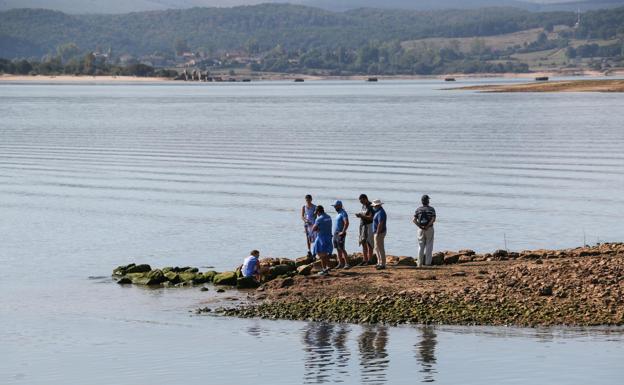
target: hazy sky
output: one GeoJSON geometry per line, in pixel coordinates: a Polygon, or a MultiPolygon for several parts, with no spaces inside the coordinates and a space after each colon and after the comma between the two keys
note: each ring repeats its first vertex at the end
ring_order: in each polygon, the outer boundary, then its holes
{"type": "MultiPolygon", "coordinates": [[[[457,3],[468,8],[472,4],[491,6],[494,0],[440,0],[439,2],[431,0],[393,0],[389,2],[385,0],[0,0],[0,10],[15,8],[45,8],[63,11],[69,13],[121,13],[150,10],[161,10],[173,8],[188,8],[196,6],[212,7],[216,6],[223,7],[242,5],[249,5],[270,2],[306,4],[314,6],[320,6],[331,9],[352,8],[357,7],[360,2],[364,6],[382,7],[397,4],[401,4],[396,8],[417,8],[417,3],[427,4],[426,8],[431,8],[431,4],[451,4],[455,7],[457,3]]],[[[536,3],[553,3],[572,2],[578,0],[514,0],[536,3]]],[[[501,0],[501,4],[506,2],[508,6],[513,0],[501,0]]]]}

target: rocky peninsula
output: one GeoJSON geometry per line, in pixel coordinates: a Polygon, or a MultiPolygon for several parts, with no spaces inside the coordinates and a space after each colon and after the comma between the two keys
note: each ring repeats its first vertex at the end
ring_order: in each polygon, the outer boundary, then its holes
{"type": "MultiPolygon", "coordinates": [[[[434,260],[435,266],[417,268],[412,257],[388,257],[388,270],[378,271],[371,266],[355,267],[349,270],[333,270],[328,277],[317,276],[318,262],[308,265],[305,257],[296,260],[271,258],[261,259],[264,281],[258,285],[241,277],[238,271],[222,273],[199,271],[193,268],[168,268],[150,271],[147,265],[122,266],[114,271],[119,283],[177,286],[194,285],[212,282],[221,288],[239,289],[227,291],[240,299],[239,305],[227,307],[217,301],[197,310],[198,314],[210,312],[229,316],[358,323],[380,323],[393,325],[410,323],[431,324],[542,326],[564,325],[577,326],[608,325],[624,325],[624,243],[604,243],[596,246],[562,250],[539,250],[516,252],[501,250],[486,254],[478,254],[470,250],[436,253],[434,260]]],[[[362,256],[352,255],[352,264],[360,261],[362,256]]]]}
{"type": "Polygon", "coordinates": [[[454,88],[451,90],[468,90],[499,93],[520,92],[624,92],[624,80],[620,79],[591,79],[589,80],[580,80],[552,81],[504,85],[482,85],[454,88]]]}

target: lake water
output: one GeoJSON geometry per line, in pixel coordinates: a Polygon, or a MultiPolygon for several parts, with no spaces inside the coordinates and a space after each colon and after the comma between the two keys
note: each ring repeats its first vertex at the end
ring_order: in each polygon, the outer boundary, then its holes
{"type": "MultiPolygon", "coordinates": [[[[437,81],[390,81],[373,84],[355,82],[111,85],[0,84],[0,263],[4,271],[0,284],[0,384],[274,383],[342,383],[401,384],[422,382],[461,383],[620,384],[624,374],[624,331],[620,329],[559,329],[533,330],[506,328],[412,327],[394,328],[221,318],[189,314],[203,302],[225,294],[188,289],[165,290],[119,287],[109,277],[112,267],[129,262],[232,268],[255,247],[265,256],[299,256],[306,253],[299,211],[307,192],[328,208],[335,198],[343,200],[350,215],[359,210],[357,197],[362,192],[385,201],[389,218],[386,245],[389,254],[414,255],[417,244],[411,218],[422,194],[428,193],[437,212],[436,250],[470,248],[478,250],[575,247],[584,243],[624,240],[624,94],[489,94],[440,90],[450,85],[437,81]]],[[[354,228],[346,240],[349,252],[357,248],[354,228]]]]}

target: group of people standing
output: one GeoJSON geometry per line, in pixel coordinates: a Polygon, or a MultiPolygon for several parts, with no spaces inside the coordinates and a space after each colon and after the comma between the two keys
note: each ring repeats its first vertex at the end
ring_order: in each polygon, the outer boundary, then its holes
{"type": "MultiPolygon", "coordinates": [[[[305,204],[301,210],[301,218],[304,223],[305,232],[308,250],[308,258],[312,261],[318,256],[321,262],[322,269],[319,275],[327,275],[330,269],[329,260],[335,248],[338,259],[338,265],[336,269],[350,269],[345,243],[348,228],[350,224],[348,215],[344,208],[342,201],[338,200],[332,205],[335,209],[336,215],[335,221],[326,213],[323,206],[313,204],[313,199],[311,195],[305,195],[305,204]]],[[[355,214],[360,219],[359,230],[359,243],[362,248],[363,260],[359,265],[364,266],[373,264],[373,253],[377,256],[376,269],[381,270],[386,269],[386,256],[384,243],[387,231],[387,214],[383,207],[384,203],[378,199],[370,202],[366,194],[360,194],[359,200],[362,205],[361,211],[355,214]]],[[[429,205],[430,198],[426,194],[421,199],[422,205],[415,212],[413,222],[419,228],[418,233],[419,249],[418,266],[430,265],[432,261],[432,256],[434,233],[433,225],[436,219],[435,209],[429,205]]]]}

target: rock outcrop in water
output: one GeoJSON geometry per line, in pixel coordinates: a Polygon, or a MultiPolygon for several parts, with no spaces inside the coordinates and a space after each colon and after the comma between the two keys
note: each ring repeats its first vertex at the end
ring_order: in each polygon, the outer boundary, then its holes
{"type": "Polygon", "coordinates": [[[369,266],[331,272],[330,277],[310,276],[303,274],[277,278],[265,283],[258,289],[248,305],[232,308],[198,309],[198,314],[208,310],[231,316],[361,323],[384,323],[388,324],[421,323],[536,326],[541,325],[624,325],[624,243],[612,243],[591,247],[563,250],[540,250],[517,252],[497,251],[487,254],[478,254],[471,250],[437,253],[437,262],[445,264],[426,268],[414,268],[410,257],[389,257],[388,261],[393,267],[380,272],[369,266]]]}
{"type": "MultiPolygon", "coordinates": [[[[416,269],[414,258],[406,256],[388,256],[388,270],[378,271],[371,266],[355,267],[349,270],[332,271],[328,278],[312,274],[320,269],[318,261],[308,265],[308,259],[266,258],[259,260],[263,277],[261,284],[241,276],[240,267],[230,272],[201,271],[191,267],[172,267],[153,269],[148,265],[127,265],[116,268],[113,273],[119,284],[131,284],[161,287],[202,285],[206,283],[248,290],[239,292],[242,300],[251,292],[250,303],[234,308],[201,308],[197,313],[208,312],[232,316],[361,323],[384,323],[388,324],[423,323],[534,326],[539,325],[624,325],[624,243],[609,243],[590,247],[562,250],[537,250],[517,252],[502,250],[481,254],[468,250],[440,252],[434,255],[434,266],[416,269]]],[[[350,257],[350,264],[361,262],[362,256],[357,254],[350,257]]]]}
{"type": "Polygon", "coordinates": [[[145,264],[138,265],[134,264],[120,266],[113,270],[113,277],[117,279],[117,284],[130,284],[150,286],[185,286],[198,285],[211,282],[218,273],[214,271],[200,272],[198,268],[188,267],[166,267],[162,269],[152,269],[149,265],[145,264]]]}

